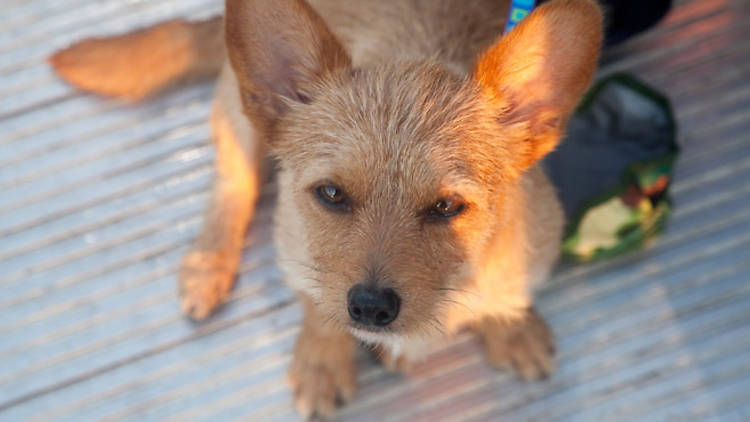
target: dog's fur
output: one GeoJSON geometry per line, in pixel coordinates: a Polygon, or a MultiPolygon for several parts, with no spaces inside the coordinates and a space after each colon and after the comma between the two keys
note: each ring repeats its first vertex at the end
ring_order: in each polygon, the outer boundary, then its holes
{"type": "Polygon", "coordinates": [[[50,62],[65,79],[92,91],[136,100],[184,81],[220,72],[212,119],[217,155],[217,181],[203,231],[183,264],[180,283],[183,309],[196,320],[206,317],[228,294],[239,263],[242,241],[261,182],[263,156],[269,151],[279,162],[279,190],[275,224],[278,261],[290,286],[298,292],[305,312],[290,374],[298,409],[305,415],[331,415],[337,397],[347,399],[355,392],[354,337],[377,345],[387,366],[405,370],[439,338],[467,325],[483,336],[490,363],[514,368],[527,380],[545,376],[553,370],[554,337],[532,306],[532,288],[545,280],[558,257],[563,218],[555,193],[536,163],[557,144],[569,117],[592,77],[601,41],[601,12],[592,0],[553,0],[539,7],[510,33],[500,38],[509,2],[497,0],[413,0],[395,1],[347,0],[227,0],[225,25],[219,18],[201,22],[171,21],[130,35],[86,41],[54,55],[50,62]],[[374,331],[351,326],[346,303],[349,287],[364,281],[396,290],[402,301],[400,316],[386,329],[374,331]],[[318,202],[311,192],[319,183],[335,183],[351,200],[350,213],[332,212],[318,202]],[[451,219],[434,220],[425,212],[439,199],[452,195],[462,196],[466,210],[451,219]]]}

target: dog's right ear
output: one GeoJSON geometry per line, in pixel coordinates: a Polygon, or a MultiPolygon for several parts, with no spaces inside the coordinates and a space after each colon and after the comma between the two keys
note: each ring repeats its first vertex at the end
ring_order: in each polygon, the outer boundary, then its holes
{"type": "Polygon", "coordinates": [[[272,123],[288,109],[290,102],[310,102],[310,95],[307,89],[311,83],[337,68],[350,65],[350,57],[320,16],[303,0],[226,0],[226,11],[225,34],[228,56],[238,81],[245,113],[252,117],[264,119],[267,123],[272,123]]]}
{"type": "Polygon", "coordinates": [[[516,154],[520,168],[524,169],[529,167],[555,148],[563,133],[568,120],[589,85],[595,71],[602,38],[602,13],[595,0],[551,0],[538,7],[512,30],[484,52],[475,65],[474,78],[484,90],[485,99],[496,108],[498,121],[502,124],[507,134],[514,138],[513,144],[517,147],[516,154]]]}

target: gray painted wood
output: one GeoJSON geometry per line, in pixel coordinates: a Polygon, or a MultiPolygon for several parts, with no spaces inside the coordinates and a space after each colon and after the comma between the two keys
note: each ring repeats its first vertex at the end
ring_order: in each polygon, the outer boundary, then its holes
{"type": "MultiPolygon", "coordinates": [[[[256,221],[248,235],[242,271],[231,300],[210,321],[196,326],[179,316],[175,290],[177,262],[197,232],[213,174],[207,120],[212,88],[208,83],[138,105],[127,105],[78,93],[55,78],[43,60],[50,52],[82,37],[120,32],[176,16],[201,17],[220,11],[221,2],[210,0],[169,1],[7,0],[0,4],[0,231],[0,420],[296,420],[284,378],[300,317],[293,295],[281,282],[268,229],[273,203],[273,185],[263,194],[256,221]]],[[[432,354],[411,379],[389,374],[362,356],[361,388],[352,404],[341,412],[341,420],[624,420],[750,420],[750,133],[750,3],[743,0],[681,0],[660,27],[605,53],[601,74],[629,70],[670,96],[678,118],[682,150],[673,187],[675,210],[665,234],[648,249],[609,262],[561,268],[539,295],[539,308],[559,335],[559,371],[550,381],[527,384],[485,366],[475,338],[463,333],[432,354]]]]}

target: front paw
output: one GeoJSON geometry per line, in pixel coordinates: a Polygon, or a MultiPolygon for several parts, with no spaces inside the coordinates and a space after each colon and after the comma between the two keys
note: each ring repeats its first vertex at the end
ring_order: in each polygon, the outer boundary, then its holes
{"type": "Polygon", "coordinates": [[[526,380],[536,380],[549,377],[555,370],[555,342],[554,335],[545,322],[531,307],[522,319],[511,321],[503,321],[496,319],[488,319],[482,322],[478,330],[484,339],[486,356],[490,364],[513,370],[522,378],[526,380]]]}
{"type": "Polygon", "coordinates": [[[185,314],[195,320],[205,319],[228,295],[232,286],[237,265],[236,261],[223,254],[212,252],[191,252],[184,258],[180,272],[179,280],[181,308],[185,314]]]}
{"type": "MultiPolygon", "coordinates": [[[[288,381],[294,393],[295,406],[300,414],[306,419],[317,418],[325,419],[333,415],[336,408],[351,399],[357,388],[354,341],[350,334],[343,332],[321,332],[317,324],[308,325],[309,321],[305,322],[296,343],[294,357],[288,373],[288,381]]],[[[315,318],[309,318],[315,321],[320,321],[315,318]]]]}

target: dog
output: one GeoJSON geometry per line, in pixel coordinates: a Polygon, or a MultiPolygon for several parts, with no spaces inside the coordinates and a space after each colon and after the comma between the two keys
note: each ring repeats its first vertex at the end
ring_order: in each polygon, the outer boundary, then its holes
{"type": "Polygon", "coordinates": [[[490,364],[513,369],[524,379],[539,379],[554,372],[554,335],[533,307],[533,289],[545,280],[558,259],[564,219],[556,194],[537,163],[559,143],[569,117],[592,80],[602,39],[602,13],[594,0],[551,0],[538,7],[508,34],[502,35],[510,4],[502,0],[414,0],[374,2],[369,0],[226,0],[225,17],[193,22],[174,20],[129,34],[80,42],[50,57],[51,66],[67,81],[91,92],[137,100],[192,80],[219,75],[211,120],[216,151],[216,181],[202,231],[182,265],[180,281],[181,306],[188,316],[201,321],[228,296],[241,258],[242,243],[265,172],[264,157],[270,155],[277,161],[278,195],[274,232],[278,263],[289,286],[298,292],[304,315],[289,374],[297,408],[304,417],[333,415],[337,401],[351,399],[356,387],[355,348],[358,340],[374,345],[388,368],[406,371],[440,339],[466,326],[481,335],[490,364]]]}

